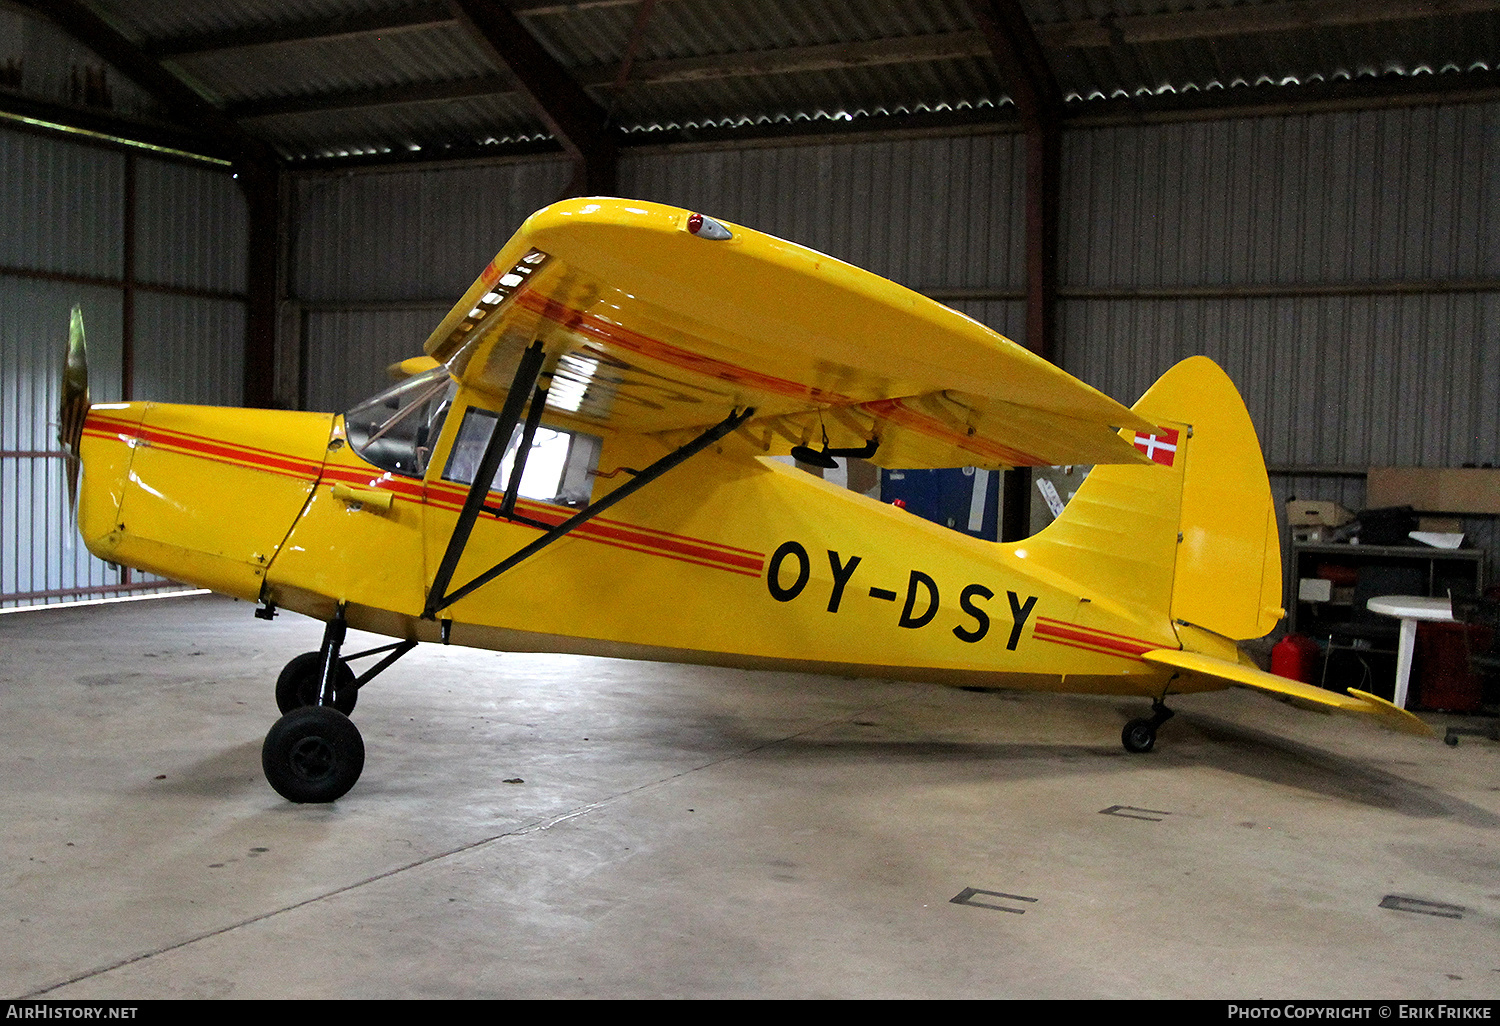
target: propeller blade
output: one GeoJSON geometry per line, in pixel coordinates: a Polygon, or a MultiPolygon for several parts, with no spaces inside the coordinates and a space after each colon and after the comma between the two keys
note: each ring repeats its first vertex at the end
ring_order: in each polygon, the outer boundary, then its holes
{"type": "Polygon", "coordinates": [[[80,444],[84,423],[90,404],[84,323],[81,308],[76,305],[72,308],[68,343],[63,372],[59,416],[59,441],[68,455],[68,482],[70,503],[75,509],[80,468],[80,444]]]}

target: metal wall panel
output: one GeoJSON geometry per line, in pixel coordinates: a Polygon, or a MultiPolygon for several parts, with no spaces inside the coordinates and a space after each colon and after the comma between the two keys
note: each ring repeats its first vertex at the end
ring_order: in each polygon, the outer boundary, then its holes
{"type": "Polygon", "coordinates": [[[243,398],[245,303],[235,300],[220,300],[140,292],[136,298],[136,321],[133,399],[209,405],[241,405],[243,398]]]}
{"type": "Polygon", "coordinates": [[[124,157],[119,153],[34,133],[0,131],[0,265],[29,269],[99,277],[121,277],[123,269],[124,157]]]}
{"type": "Polygon", "coordinates": [[[856,142],[689,152],[675,151],[626,154],[620,165],[621,190],[625,195],[691,208],[819,250],[914,288],[1020,288],[1024,283],[1024,155],[1018,135],[1004,134],[876,142],[856,142]]]}
{"type": "Polygon", "coordinates": [[[248,215],[243,191],[227,169],[200,167],[137,157],[136,274],[138,281],[175,285],[179,287],[241,293],[246,289],[248,215]]]}
{"type": "MultiPolygon", "coordinates": [[[[1069,131],[1064,137],[1061,283],[1076,294],[1059,305],[1059,361],[1066,369],[1128,405],[1176,360],[1202,352],[1220,362],[1241,387],[1270,464],[1293,468],[1500,463],[1500,294],[1462,280],[1494,280],[1500,268],[1500,104],[1478,104],[1069,131]],[[1285,286],[1286,296],[1233,296],[1236,286],[1285,286]],[[1382,294],[1328,294],[1340,287],[1374,283],[1396,286],[1382,294]],[[1169,295],[1173,289],[1223,289],[1219,298],[1169,295]],[[1154,290],[1155,295],[1131,298],[1129,290],[1154,290]]],[[[1365,480],[1358,476],[1282,472],[1271,475],[1278,508],[1290,497],[1333,500],[1355,510],[1365,503],[1365,480]]],[[[1494,522],[1470,520],[1465,526],[1480,546],[1495,544],[1494,522]]]]}
{"type": "Polygon", "coordinates": [[[55,454],[62,362],[67,343],[70,312],[76,302],[83,310],[89,347],[91,388],[96,395],[118,394],[121,381],[121,293],[116,289],[0,276],[0,607],[31,604],[33,600],[13,598],[46,591],[66,591],[119,584],[122,575],[88,554],[74,528],[65,480],[65,461],[55,454]]]}
{"type": "Polygon", "coordinates": [[[306,176],[295,180],[297,211],[294,221],[293,292],[299,300],[323,302],[459,297],[529,214],[561,196],[571,176],[571,164],[561,159],[541,159],[486,167],[376,173],[347,176],[306,176]]]}
{"type": "Polygon", "coordinates": [[[422,353],[422,344],[445,313],[447,308],[421,307],[405,310],[359,311],[308,311],[304,323],[306,410],[340,412],[393,384],[384,371],[391,364],[422,353]]]}
{"type": "Polygon", "coordinates": [[[1354,282],[1500,276],[1500,104],[1473,104],[1078,130],[1064,134],[1060,281],[1065,286],[1146,286],[1354,282]]]}
{"type": "Polygon", "coordinates": [[[1207,354],[1226,369],[1242,391],[1270,464],[1329,466],[1458,466],[1468,462],[1500,462],[1500,293],[1453,293],[1433,295],[1194,300],[1078,300],[1062,303],[1059,320],[1067,370],[1123,402],[1132,404],[1160,374],[1180,359],[1207,354]]]}
{"type": "MultiPolygon", "coordinates": [[[[26,605],[157,589],[168,583],[157,577],[110,569],[89,554],[77,538],[66,496],[65,467],[56,438],[59,378],[72,304],[82,305],[89,345],[91,393],[99,401],[123,398],[122,348],[125,335],[126,161],[137,161],[136,279],[177,289],[243,291],[246,212],[230,175],[122,153],[62,136],[0,130],[0,266],[73,278],[67,281],[0,272],[0,605],[26,605]],[[97,285],[78,281],[103,278],[119,284],[97,285]]],[[[133,329],[135,392],[139,398],[197,402],[237,402],[242,393],[244,314],[242,301],[193,298],[137,288],[133,329]]]]}

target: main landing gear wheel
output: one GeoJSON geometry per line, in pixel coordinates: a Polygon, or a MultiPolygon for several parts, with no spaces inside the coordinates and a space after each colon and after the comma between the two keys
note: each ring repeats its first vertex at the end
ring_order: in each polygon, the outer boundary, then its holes
{"type": "MultiPolygon", "coordinates": [[[[320,651],[311,651],[295,657],[286,664],[277,681],[275,691],[276,702],[281,713],[289,713],[296,709],[317,705],[319,697],[323,656],[320,651]]],[[[357,702],[358,689],[354,687],[355,674],[345,661],[338,660],[335,672],[333,707],[346,716],[351,714],[357,702]]]]}
{"type": "Polygon", "coordinates": [[[283,797],[294,803],[329,803],[346,794],[359,778],[364,764],[365,750],[359,730],[346,715],[333,708],[324,706],[307,706],[292,710],[276,722],[266,736],[262,753],[263,770],[269,783],[283,797]]]}

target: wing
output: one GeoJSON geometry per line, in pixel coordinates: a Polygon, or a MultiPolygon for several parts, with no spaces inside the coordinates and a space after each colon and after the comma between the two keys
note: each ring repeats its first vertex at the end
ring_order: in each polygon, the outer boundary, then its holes
{"type": "Polygon", "coordinates": [[[1188,651],[1163,649],[1145,652],[1141,658],[1149,662],[1184,670],[1212,678],[1248,687],[1277,696],[1288,697],[1323,707],[1370,715],[1392,729],[1422,736],[1433,736],[1433,731],[1419,717],[1383,699],[1352,688],[1348,694],[1340,694],[1209,655],[1188,651]]]}
{"type": "Polygon", "coordinates": [[[857,447],[879,438],[874,462],[887,467],[917,468],[1143,462],[1146,458],[1118,434],[1120,428],[1151,429],[1152,425],[1118,403],[973,320],[887,280],[814,251],[742,227],[706,221],[682,209],[630,200],[582,199],[555,204],[531,216],[428,339],[426,354],[453,367],[465,383],[498,396],[508,388],[524,347],[539,339],[548,352],[549,409],[604,429],[666,435],[695,433],[737,409],[754,407],[757,415],[738,431],[758,451],[777,454],[799,444],[857,447]]]}

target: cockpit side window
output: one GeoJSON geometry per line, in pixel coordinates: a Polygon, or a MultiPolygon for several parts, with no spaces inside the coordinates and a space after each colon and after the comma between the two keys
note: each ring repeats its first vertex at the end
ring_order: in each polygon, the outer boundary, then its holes
{"type": "MultiPolygon", "coordinates": [[[[600,437],[584,433],[539,427],[534,436],[518,492],[523,497],[554,504],[581,508],[589,502],[602,444],[600,437]]],[[[466,485],[473,481],[498,418],[493,412],[471,407],[466,412],[442,475],[445,480],[466,485]]],[[[489,488],[502,492],[508,485],[523,427],[517,425],[507,446],[507,450],[489,488]]]]}
{"type": "Polygon", "coordinates": [[[346,431],[350,445],[363,459],[379,468],[406,476],[419,478],[424,474],[458,385],[445,367],[438,367],[408,379],[353,408],[345,414],[346,431]]]}

